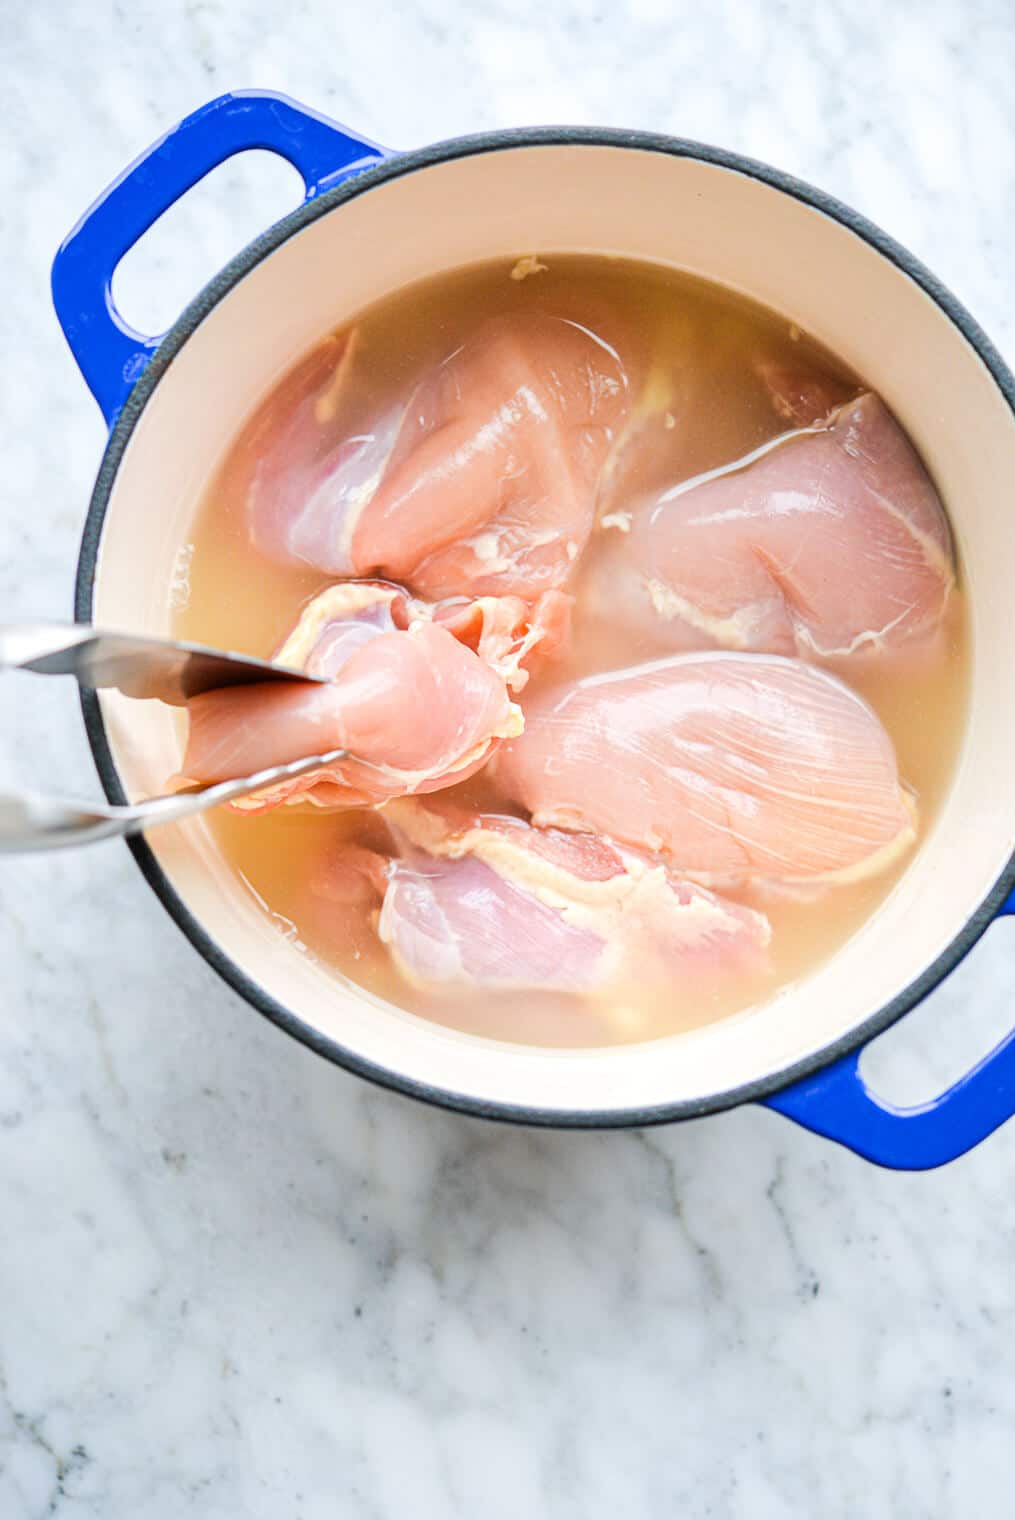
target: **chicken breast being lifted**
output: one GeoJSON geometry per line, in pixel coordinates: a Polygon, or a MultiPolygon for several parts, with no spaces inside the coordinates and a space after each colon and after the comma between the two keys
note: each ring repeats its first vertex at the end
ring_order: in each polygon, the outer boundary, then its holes
{"type": "Polygon", "coordinates": [[[432,602],[451,596],[516,595],[529,601],[566,583],[591,531],[600,472],[627,406],[627,377],[617,353],[590,330],[562,317],[522,314],[492,319],[366,428],[349,437],[342,427],[342,386],[322,417],[307,400],[262,461],[251,494],[248,517],[255,545],[274,558],[345,576],[385,575],[432,602]]]}
{"type": "Polygon", "coordinates": [[[195,780],[222,779],[332,748],[347,748],[382,769],[374,771],[347,761],[335,773],[319,772],[231,805],[238,811],[261,812],[290,799],[340,807],[379,802],[403,792],[427,791],[465,778],[485,762],[500,737],[520,730],[520,712],[506,696],[526,685],[531,661],[547,653],[552,655],[567,638],[571,602],[560,592],[545,593],[532,608],[513,597],[458,599],[434,606],[417,601],[392,583],[346,582],[325,589],[306,605],[295,628],[275,655],[276,662],[336,682],[336,689],[272,686],[207,694],[189,704],[190,738],[185,759],[186,775],[195,780]]]}
{"type": "Polygon", "coordinates": [[[420,985],[551,991],[586,996],[623,992],[634,983],[666,982],[678,997],[692,978],[706,973],[713,988],[717,977],[762,969],[770,931],[766,918],[674,875],[663,866],[599,836],[537,829],[514,817],[479,814],[445,798],[395,801],[383,813],[393,835],[393,859],[363,851],[339,851],[318,889],[343,901],[372,892],[383,898],[377,932],[406,976],[420,985]]]}
{"type": "Polygon", "coordinates": [[[542,825],[601,832],[636,848],[660,852],[674,870],[713,885],[832,882],[855,879],[883,868],[913,841],[914,806],[900,785],[893,744],[873,711],[840,680],[816,668],[778,657],[716,653],[677,657],[544,690],[526,705],[525,733],[502,750],[493,763],[496,781],[542,825]]]}
{"type": "MultiPolygon", "coordinates": [[[[955,579],[949,528],[938,494],[911,444],[881,401],[868,392],[808,428],[782,436],[737,463],[671,489],[605,524],[609,537],[600,543],[586,590],[596,618],[640,632],[648,648],[663,652],[718,648],[825,657],[896,648],[937,628],[955,579]]],[[[786,406],[807,407],[820,404],[811,394],[789,390],[786,406]]]]}
{"type": "Polygon", "coordinates": [[[252,796],[233,806],[248,812],[263,811],[290,800],[342,807],[375,804],[393,796],[436,789],[469,776],[484,764],[500,739],[521,730],[521,711],[510,701],[504,679],[445,628],[418,621],[404,631],[382,631],[347,653],[333,679],[326,685],[274,682],[205,693],[188,703],[190,729],[182,771],[192,781],[213,782],[333,749],[347,749],[356,759],[252,796]]]}

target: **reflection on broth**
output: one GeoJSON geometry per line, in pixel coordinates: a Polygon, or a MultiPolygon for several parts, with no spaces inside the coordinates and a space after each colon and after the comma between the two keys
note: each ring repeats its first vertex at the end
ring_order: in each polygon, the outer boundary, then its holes
{"type": "MultiPolygon", "coordinates": [[[[371,745],[386,766],[383,790],[342,769],[284,805],[218,811],[207,824],[224,856],[291,946],[381,997],[432,1020],[488,1037],[560,1047],[656,1039],[754,1007],[828,959],[885,900],[942,806],[960,746],[970,665],[966,612],[937,495],[899,427],[856,377],[782,318],[707,283],[632,261],[546,256],[465,269],[401,292],[323,341],[278,382],[234,442],[201,503],[169,597],[177,636],[302,663],[338,679],[300,721],[370,759],[371,745]]],[[[286,714],[212,696],[193,718],[189,773],[207,775],[285,741],[286,714]]]]}

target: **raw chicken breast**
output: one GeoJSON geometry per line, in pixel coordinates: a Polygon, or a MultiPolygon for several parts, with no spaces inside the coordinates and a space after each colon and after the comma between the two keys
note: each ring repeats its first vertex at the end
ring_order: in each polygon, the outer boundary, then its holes
{"type": "Polygon", "coordinates": [[[852,880],[885,867],[914,839],[914,807],[900,786],[893,744],[873,711],[836,677],[797,661],[775,657],[718,653],[671,658],[545,690],[526,705],[524,734],[503,749],[494,762],[496,781],[542,825],[603,832],[636,848],[661,851],[675,870],[716,885],[761,881],[814,883],[852,880]]]}
{"type": "MultiPolygon", "coordinates": [[[[878,397],[868,393],[838,409],[830,420],[774,440],[738,463],[672,489],[603,525],[613,531],[613,549],[601,549],[594,582],[587,587],[595,616],[640,632],[649,648],[665,652],[719,647],[816,657],[846,656],[860,650],[893,648],[937,628],[955,579],[949,530],[940,499],[914,449],[878,397]]],[[[785,416],[803,417],[827,404],[827,393],[784,370],[768,369],[767,380],[785,416]]]]}
{"type": "MultiPolygon", "coordinates": [[[[514,817],[478,814],[451,801],[437,798],[424,802],[413,799],[391,804],[383,814],[397,841],[398,857],[389,863],[377,931],[403,972],[417,983],[475,985],[490,989],[530,989],[590,995],[621,991],[636,979],[642,984],[684,979],[707,972],[708,978],[763,968],[770,931],[765,916],[720,898],[703,887],[676,878],[661,865],[600,837],[537,829],[514,817]]],[[[331,865],[337,885],[325,884],[326,893],[343,901],[377,886],[377,857],[361,850],[353,860],[342,850],[331,865]]]]}
{"type": "Polygon", "coordinates": [[[485,763],[499,739],[521,731],[520,711],[509,699],[504,680],[446,629],[419,621],[405,631],[383,631],[345,658],[335,679],[323,687],[276,682],[205,693],[188,704],[190,728],[183,769],[189,780],[208,782],[251,773],[265,767],[342,747],[356,756],[330,771],[303,777],[234,805],[246,811],[263,811],[289,799],[339,807],[372,804],[400,794],[432,790],[465,778],[485,763]]]}
{"type": "Polygon", "coordinates": [[[413,858],[393,864],[377,930],[400,970],[414,982],[425,984],[468,984],[494,989],[536,989],[585,993],[602,981],[607,942],[591,930],[569,922],[564,912],[550,906],[473,856],[456,859],[413,858]]]}
{"type": "Polygon", "coordinates": [[[343,524],[354,519],[364,503],[373,495],[389,460],[405,411],[405,398],[388,405],[365,423],[358,417],[355,372],[361,347],[358,329],[325,339],[307,362],[281,383],[276,405],[261,416],[248,445],[256,463],[252,477],[244,482],[249,535],[255,548],[278,562],[344,575],[350,573],[349,555],[339,547],[343,524]],[[350,411],[358,420],[345,422],[350,411]]]}
{"type": "Polygon", "coordinates": [[[521,314],[492,319],[367,428],[350,435],[342,428],[342,395],[354,357],[354,341],[341,354],[325,408],[306,402],[262,462],[250,499],[250,527],[256,546],[273,557],[341,575],[391,577],[432,602],[451,596],[516,595],[528,601],[566,582],[591,530],[600,471],[627,406],[627,378],[617,353],[587,328],[559,317],[521,314]]]}

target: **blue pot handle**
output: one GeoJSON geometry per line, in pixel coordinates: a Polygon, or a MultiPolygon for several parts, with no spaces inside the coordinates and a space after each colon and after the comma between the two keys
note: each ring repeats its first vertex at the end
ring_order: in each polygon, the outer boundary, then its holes
{"type": "Polygon", "coordinates": [[[308,200],[387,155],[384,149],[282,95],[261,91],[241,91],[220,96],[191,115],[151,146],[100,196],[67,237],[53,262],[52,291],[57,314],[72,353],[110,426],[161,340],[131,329],[116,310],[111,293],[112,274],[122,257],[174,202],[209,172],[235,154],[250,149],[264,149],[281,155],[302,174],[308,200]]]}
{"type": "MultiPolygon", "coordinates": [[[[897,1170],[924,1170],[941,1166],[972,1149],[1015,1114],[1015,1030],[965,1076],[932,1101],[905,1109],[883,1102],[870,1091],[859,1072],[860,1052],[854,1052],[766,1100],[766,1105],[813,1132],[833,1140],[873,1162],[897,1170]]],[[[1015,914],[1015,891],[999,909],[999,914],[1015,914]]]]}

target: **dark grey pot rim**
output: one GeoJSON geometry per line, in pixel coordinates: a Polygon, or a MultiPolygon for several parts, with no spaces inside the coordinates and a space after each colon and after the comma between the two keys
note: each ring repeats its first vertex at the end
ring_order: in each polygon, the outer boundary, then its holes
{"type": "MultiPolygon", "coordinates": [[[[76,578],[75,617],[91,622],[97,560],[109,497],[123,454],[145,407],[180,350],[216,305],[263,259],[312,222],[379,185],[440,162],[516,148],[569,145],[636,149],[702,161],[758,180],[832,218],[874,248],[925,291],[979,355],[1015,415],[1015,379],[981,328],[955,297],[913,255],[861,215],[820,190],[760,162],[693,141],[640,131],[561,127],[506,130],[458,138],[387,159],[306,203],[247,246],[196,296],[167,334],[131,393],[110,434],[94,488],[82,538],[76,578]]],[[[409,1078],[368,1060],[316,1029],[273,998],[230,959],[184,905],[142,837],[127,842],[144,877],[176,923],[208,963],[243,998],[285,1032],[327,1059],[377,1084],[440,1107],[480,1117],[543,1127],[598,1128],[641,1126],[699,1117],[765,1098],[857,1049],[910,1011],[959,963],[984,933],[1015,884],[1015,854],[979,907],[931,964],[898,995],[846,1035],[815,1054],[758,1079],[703,1098],[618,1110],[568,1110],[486,1101],[409,1078]]],[[[84,724],[103,788],[110,802],[126,802],[96,697],[82,693],[84,724]]]]}

